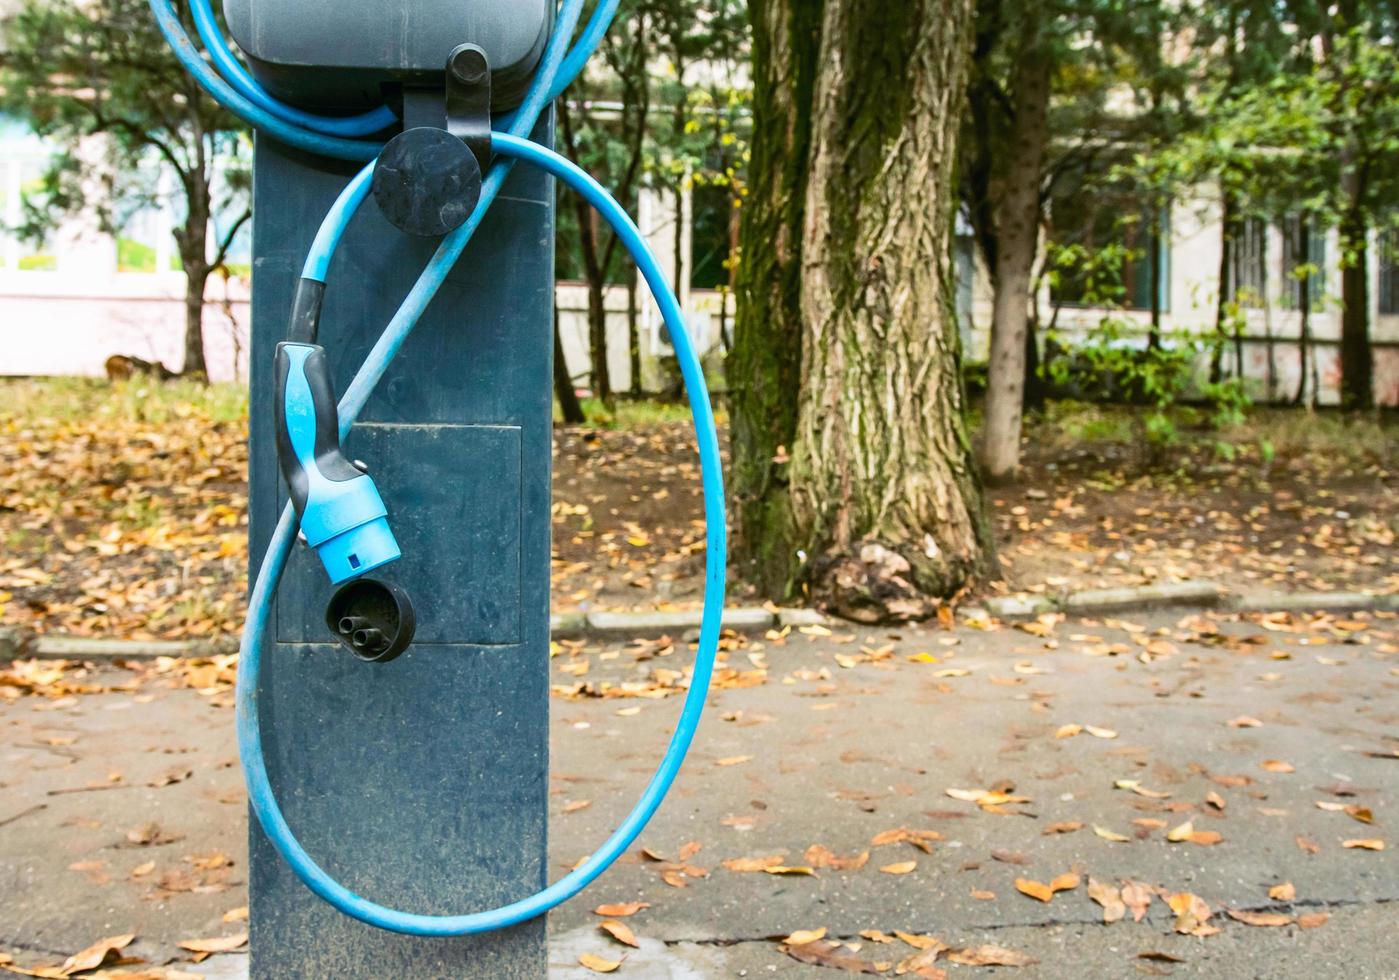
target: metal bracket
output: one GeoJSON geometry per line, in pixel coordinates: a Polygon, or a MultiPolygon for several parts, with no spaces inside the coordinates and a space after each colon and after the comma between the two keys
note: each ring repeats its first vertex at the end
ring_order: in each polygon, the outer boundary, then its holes
{"type": "Polygon", "coordinates": [[[445,102],[447,131],[464,142],[476,158],[483,175],[488,171],[492,158],[491,135],[491,70],[485,51],[477,45],[464,43],[452,50],[447,59],[445,102]]]}

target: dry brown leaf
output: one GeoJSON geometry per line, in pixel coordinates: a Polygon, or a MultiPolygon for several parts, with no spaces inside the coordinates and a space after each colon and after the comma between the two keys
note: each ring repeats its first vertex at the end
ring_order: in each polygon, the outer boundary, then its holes
{"type": "Polygon", "coordinates": [[[948,972],[934,964],[942,950],[928,950],[914,953],[898,963],[895,968],[895,976],[913,976],[923,980],[948,980],[948,972]]]}
{"type": "Polygon", "coordinates": [[[1292,924],[1293,920],[1291,916],[1282,913],[1227,909],[1227,915],[1231,918],[1251,926],[1260,927],[1279,927],[1292,924]]]}
{"type": "Polygon", "coordinates": [[[611,918],[622,918],[631,916],[642,910],[651,907],[650,903],[644,902],[633,902],[629,903],[603,904],[593,910],[594,914],[611,918]]]}
{"type": "Polygon", "coordinates": [[[996,899],[996,893],[992,891],[972,889],[969,896],[978,901],[992,901],[996,899]]]}
{"type": "Polygon", "coordinates": [[[1103,908],[1103,920],[1105,924],[1111,924],[1120,920],[1125,916],[1127,909],[1121,897],[1121,892],[1118,887],[1090,876],[1088,880],[1087,893],[1089,897],[1103,908]]]}
{"type": "Polygon", "coordinates": [[[1287,902],[1295,901],[1296,895],[1295,886],[1290,882],[1286,882],[1274,886],[1269,889],[1269,897],[1276,901],[1287,902]]]}
{"type": "Polygon", "coordinates": [[[619,969],[623,961],[608,960],[591,953],[581,953],[578,958],[578,963],[592,972],[601,973],[612,973],[619,969]]]}
{"type": "Polygon", "coordinates": [[[784,856],[779,854],[758,857],[725,859],[721,862],[722,866],[728,870],[741,873],[752,872],[762,872],[769,868],[781,865],[784,856]]]}
{"type": "Polygon", "coordinates": [[[606,919],[598,924],[599,929],[606,932],[619,942],[634,948],[641,948],[637,940],[633,931],[625,924],[615,919],[606,919]]]}
{"type": "Polygon", "coordinates": [[[1261,768],[1267,771],[1275,773],[1288,774],[1295,772],[1295,766],[1283,760],[1270,759],[1261,763],[1261,768]]]}
{"type": "Polygon", "coordinates": [[[866,864],[869,858],[869,851],[864,851],[859,854],[849,858],[841,858],[823,845],[815,844],[809,847],[804,855],[805,863],[814,868],[831,868],[835,870],[858,870],[866,864]]]}
{"type": "Polygon", "coordinates": [[[99,940],[83,950],[67,958],[62,967],[60,975],[64,975],[98,969],[113,954],[118,954],[135,939],[135,934],[124,934],[99,940]]]}
{"type": "Polygon", "coordinates": [[[799,930],[794,932],[785,938],[783,942],[793,945],[803,945],[821,940],[826,936],[828,931],[826,927],[809,930],[799,930]]]}
{"type": "Polygon", "coordinates": [[[1212,915],[1210,907],[1199,897],[1190,893],[1178,893],[1167,896],[1167,903],[1176,916],[1175,929],[1177,933],[1199,936],[1215,935],[1219,930],[1207,924],[1212,915]]]}
{"type": "Polygon", "coordinates": [[[882,873],[893,875],[903,875],[911,873],[917,868],[917,861],[911,860],[910,861],[898,862],[886,865],[879,868],[882,873]]]}
{"type": "Polygon", "coordinates": [[[744,763],[754,758],[750,755],[740,755],[720,759],[716,761],[715,765],[722,767],[728,767],[744,763]]]}
{"type": "Polygon", "coordinates": [[[1309,929],[1318,928],[1326,923],[1329,919],[1329,913],[1323,912],[1316,912],[1298,916],[1296,923],[1300,929],[1309,929]]]}
{"type": "Polygon", "coordinates": [[[1055,739],[1064,739],[1073,737],[1079,734],[1083,731],[1083,726],[1079,724],[1065,724],[1055,731],[1055,739]]]}
{"type": "Polygon", "coordinates": [[[1321,849],[1318,843],[1302,835],[1298,835],[1295,839],[1297,846],[1306,853],[1313,854],[1319,853],[1321,849]]]}
{"type": "Polygon", "coordinates": [[[1082,829],[1084,823],[1074,821],[1052,823],[1044,828],[1043,835],[1051,835],[1072,833],[1082,829]]]}
{"type": "Polygon", "coordinates": [[[227,952],[234,950],[246,944],[248,940],[248,933],[242,932],[230,936],[179,941],[176,946],[193,952],[209,954],[227,952]]]}
{"type": "Polygon", "coordinates": [[[229,923],[240,921],[248,921],[249,917],[249,906],[242,906],[228,910],[222,917],[222,922],[229,923]]]}
{"type": "Polygon", "coordinates": [[[1119,834],[1098,825],[1094,825],[1093,828],[1095,835],[1102,839],[1112,842],[1130,842],[1130,838],[1126,836],[1119,834]]]}
{"type": "Polygon", "coordinates": [[[1123,885],[1121,891],[1121,896],[1124,903],[1132,912],[1134,922],[1140,922],[1148,909],[1154,894],[1153,890],[1141,882],[1126,880],[1123,885]]]}
{"type": "Polygon", "coordinates": [[[815,876],[815,870],[808,866],[796,866],[777,865],[767,867],[762,869],[766,874],[778,875],[815,876]]]}
{"type": "Polygon", "coordinates": [[[1361,849],[1377,851],[1383,851],[1386,845],[1382,839],[1374,838],[1369,839],[1350,839],[1342,842],[1343,847],[1349,849],[1361,849]]]}
{"type": "Polygon", "coordinates": [[[1263,723],[1259,720],[1250,716],[1240,716],[1230,720],[1226,723],[1229,727],[1238,728],[1251,728],[1262,727],[1263,723]]]}
{"type": "Polygon", "coordinates": [[[935,937],[921,934],[913,934],[902,931],[895,930],[895,936],[908,945],[916,949],[923,951],[935,950],[940,951],[947,948],[946,944],[935,937]]]}
{"type": "Polygon", "coordinates": [[[592,801],[590,800],[572,800],[566,801],[562,809],[564,813],[571,813],[580,811],[590,806],[592,801]]]}
{"type": "Polygon", "coordinates": [[[1102,739],[1114,739],[1118,737],[1118,733],[1114,730],[1102,727],[1091,725],[1085,725],[1083,729],[1093,736],[1102,739]]]}
{"type": "Polygon", "coordinates": [[[1006,966],[1017,967],[1033,965],[1039,961],[1027,954],[994,945],[984,945],[951,950],[945,955],[949,960],[962,965],[975,966],[1006,966]]]}
{"type": "Polygon", "coordinates": [[[782,952],[794,959],[807,964],[843,970],[850,973],[877,974],[884,972],[883,966],[859,958],[843,949],[841,944],[824,940],[800,945],[783,944],[779,947],[782,952]]]}
{"type": "Polygon", "coordinates": [[[246,944],[248,940],[248,932],[243,932],[231,936],[180,941],[176,945],[193,953],[192,959],[197,963],[202,961],[210,955],[217,953],[229,952],[246,944]]]}

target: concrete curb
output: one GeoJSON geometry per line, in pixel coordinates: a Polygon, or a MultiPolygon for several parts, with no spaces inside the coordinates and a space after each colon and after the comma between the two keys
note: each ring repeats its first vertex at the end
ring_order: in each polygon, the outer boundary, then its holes
{"type": "Polygon", "coordinates": [[[1085,591],[1058,595],[1023,594],[988,599],[978,608],[964,608],[961,612],[964,618],[984,618],[988,616],[1008,620],[1030,619],[1045,613],[1060,612],[1076,615],[1098,615],[1129,610],[1146,610],[1173,607],[1211,608],[1234,612],[1399,611],[1399,594],[1374,594],[1354,592],[1308,592],[1237,596],[1220,584],[1207,581],[1192,581],[1085,591]]]}
{"type": "MultiPolygon", "coordinates": [[[[1399,611],[1399,595],[1340,592],[1277,593],[1268,595],[1234,596],[1218,583],[1200,581],[1084,591],[1056,596],[1027,594],[998,597],[958,610],[963,621],[981,619],[1022,620],[1053,612],[1093,616],[1125,611],[1175,607],[1212,608],[1234,612],[1399,611]]],[[[37,636],[15,627],[0,627],[0,661],[28,657],[82,660],[141,659],[205,656],[234,650],[232,641],[131,641],[85,637],[37,636]]],[[[682,637],[693,634],[700,626],[700,610],[620,612],[566,612],[551,616],[551,631],[555,638],[583,638],[614,639],[667,635],[682,637]]],[[[788,627],[832,626],[841,623],[816,610],[802,608],[732,607],[724,610],[723,627],[744,633],[788,627]]]]}

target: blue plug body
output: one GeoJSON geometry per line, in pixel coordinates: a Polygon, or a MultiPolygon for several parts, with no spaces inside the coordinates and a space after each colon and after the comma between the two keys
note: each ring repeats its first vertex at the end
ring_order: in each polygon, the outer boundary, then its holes
{"type": "Polygon", "coordinates": [[[402,554],[387,521],[387,509],[372,479],[344,455],[339,438],[338,415],[324,350],[317,344],[286,342],[278,344],[276,355],[279,462],[307,542],[317,553],[331,581],[337,585],[398,559],[402,554]]]}

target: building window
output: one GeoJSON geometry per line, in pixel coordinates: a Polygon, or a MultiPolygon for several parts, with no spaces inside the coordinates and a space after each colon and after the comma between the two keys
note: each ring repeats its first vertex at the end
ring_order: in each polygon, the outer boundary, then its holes
{"type": "Polygon", "coordinates": [[[1288,309],[1297,310],[1303,307],[1304,290],[1308,308],[1315,308],[1325,289],[1326,234],[1324,229],[1317,227],[1312,219],[1302,215],[1291,215],[1279,222],[1282,242],[1283,305],[1288,309]]]}
{"type": "Polygon", "coordinates": [[[1261,307],[1266,296],[1267,284],[1267,248],[1268,226],[1264,220],[1257,218],[1247,218],[1240,222],[1233,245],[1232,266],[1233,300],[1241,306],[1252,307],[1261,307]]]}
{"type": "Polygon", "coordinates": [[[1115,306],[1133,310],[1151,310],[1153,275],[1159,270],[1159,310],[1169,310],[1170,254],[1170,207],[1165,205],[1154,222],[1151,210],[1130,194],[1095,192],[1082,187],[1051,201],[1051,240],[1064,258],[1050,286],[1054,304],[1074,306],[1115,306]]]}
{"type": "Polygon", "coordinates": [[[1379,241],[1379,264],[1378,307],[1380,313],[1390,315],[1399,314],[1399,232],[1392,230],[1381,235],[1379,241]]]}

